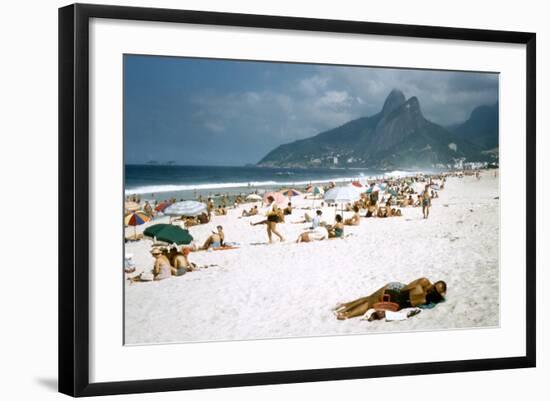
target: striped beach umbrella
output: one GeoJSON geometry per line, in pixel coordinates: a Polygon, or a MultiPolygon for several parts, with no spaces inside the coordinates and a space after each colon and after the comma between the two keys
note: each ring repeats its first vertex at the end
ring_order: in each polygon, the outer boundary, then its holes
{"type": "Polygon", "coordinates": [[[282,206],[286,204],[287,203],[287,199],[282,193],[278,192],[266,192],[263,198],[263,202],[267,204],[268,202],[268,197],[271,196],[273,197],[275,202],[278,206],[282,206]]]}
{"type": "Polygon", "coordinates": [[[143,224],[148,221],[150,220],[150,218],[145,212],[141,211],[136,211],[126,215],[124,221],[125,225],[130,226],[135,226],[143,224]]]}
{"type": "Polygon", "coordinates": [[[168,207],[164,210],[164,214],[170,216],[197,216],[202,213],[207,211],[207,206],[203,203],[195,201],[182,201],[173,204],[168,207]]]}
{"type": "Polygon", "coordinates": [[[301,195],[301,192],[300,192],[295,189],[286,189],[281,191],[280,192],[280,193],[287,197],[292,197],[301,195]]]}
{"type": "Polygon", "coordinates": [[[136,235],[136,227],[137,225],[141,225],[149,221],[151,219],[150,218],[145,212],[141,211],[137,211],[129,214],[124,218],[124,224],[127,226],[134,226],[134,238],[136,235]]]}

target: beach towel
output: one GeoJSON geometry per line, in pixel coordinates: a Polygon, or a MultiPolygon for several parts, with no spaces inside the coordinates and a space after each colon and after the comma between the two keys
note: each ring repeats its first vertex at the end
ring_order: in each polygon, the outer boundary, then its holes
{"type": "MultiPolygon", "coordinates": [[[[386,322],[396,321],[400,321],[405,320],[414,316],[420,313],[421,309],[417,307],[411,307],[409,308],[404,308],[398,311],[390,311],[388,310],[384,311],[385,317],[386,322]]],[[[376,309],[372,308],[367,310],[360,320],[366,320],[368,321],[373,313],[376,312],[376,309]]]]}

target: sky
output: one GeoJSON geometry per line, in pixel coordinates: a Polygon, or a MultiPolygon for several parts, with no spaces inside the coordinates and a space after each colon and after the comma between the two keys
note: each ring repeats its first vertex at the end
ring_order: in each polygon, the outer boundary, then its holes
{"type": "Polygon", "coordinates": [[[386,97],[393,88],[401,90],[407,99],[415,95],[419,100],[422,112],[427,119],[445,126],[465,121],[475,107],[498,102],[498,74],[405,69],[222,60],[151,56],[124,55],[124,139],[126,164],[137,164],[155,160],[159,162],[173,161],[183,165],[241,165],[257,162],[278,145],[309,137],[357,118],[374,115],[380,111],[386,97]]]}

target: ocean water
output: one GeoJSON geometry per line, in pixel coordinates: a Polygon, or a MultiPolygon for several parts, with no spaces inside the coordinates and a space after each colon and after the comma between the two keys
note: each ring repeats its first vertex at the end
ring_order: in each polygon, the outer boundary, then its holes
{"type": "Polygon", "coordinates": [[[363,169],[344,169],[310,168],[306,169],[282,168],[269,168],[249,166],[239,167],[205,166],[125,165],[125,194],[152,195],[180,195],[191,194],[213,195],[220,193],[239,193],[247,190],[302,186],[312,183],[344,182],[358,179],[362,181],[371,178],[387,175],[405,175],[417,173],[401,171],[387,172],[381,170],[363,169]]]}

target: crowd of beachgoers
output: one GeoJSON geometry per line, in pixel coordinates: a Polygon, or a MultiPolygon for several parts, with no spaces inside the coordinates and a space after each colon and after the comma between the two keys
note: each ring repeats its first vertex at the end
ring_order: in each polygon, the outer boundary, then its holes
{"type": "Polygon", "coordinates": [[[127,200],[125,259],[125,330],[127,343],[199,341],[361,333],[375,331],[494,326],[499,322],[499,188],[498,169],[354,180],[287,187],[244,187],[231,193],[181,193],[128,195],[127,200]],[[387,329],[374,322],[364,327],[362,320],[395,321],[387,329]],[[139,222],[131,219],[136,214],[144,218],[139,222]],[[431,311],[417,315],[427,307],[431,311]]]}
{"type": "MultiPolygon", "coordinates": [[[[129,225],[151,226],[169,213],[168,223],[186,231],[193,231],[192,227],[204,225],[215,225],[215,230],[211,230],[204,238],[193,238],[181,244],[160,241],[155,237],[147,237],[147,230],[139,234],[127,235],[126,241],[151,241],[150,253],[153,258],[150,269],[144,268],[137,275],[135,263],[130,254],[125,257],[125,271],[130,282],[140,282],[157,281],[180,276],[215,264],[198,265],[192,261],[194,252],[238,249],[242,245],[236,239],[226,238],[224,227],[216,222],[219,217],[235,214],[237,219],[248,219],[251,227],[264,225],[268,246],[276,240],[283,242],[288,240],[285,235],[285,224],[300,224],[304,229],[290,242],[303,243],[345,238],[347,234],[346,227],[359,226],[364,219],[401,218],[403,209],[416,208],[424,220],[429,218],[431,205],[438,200],[440,191],[444,190],[448,178],[470,176],[481,178],[480,171],[462,171],[436,174],[421,174],[404,177],[390,177],[368,180],[355,180],[345,183],[330,182],[322,186],[317,186],[313,183],[304,187],[290,188],[280,188],[276,191],[265,190],[260,194],[259,190],[237,195],[221,194],[216,197],[199,195],[193,200],[162,199],[142,200],[138,195],[128,195],[125,204],[125,222],[129,225]],[[183,202],[194,206],[192,215],[175,215],[169,212],[183,202]],[[334,219],[329,223],[322,214],[327,208],[334,209],[334,219]],[[142,219],[128,219],[137,213],[142,219]]],[[[407,284],[399,285],[403,290],[396,293],[398,299],[404,291],[408,291],[405,304],[413,306],[427,302],[427,296],[435,291],[443,297],[446,291],[446,282],[440,281],[433,284],[424,277],[407,284]],[[421,291],[419,302],[410,304],[416,290],[421,291]]],[[[337,306],[336,312],[339,319],[363,315],[374,302],[360,303],[361,299],[337,306]]],[[[390,309],[394,308],[400,301],[394,297],[387,305],[390,309]]],[[[383,287],[381,295],[392,293],[389,289],[394,283],[383,287]]],[[[370,319],[376,319],[380,314],[371,314],[370,319]]]]}

